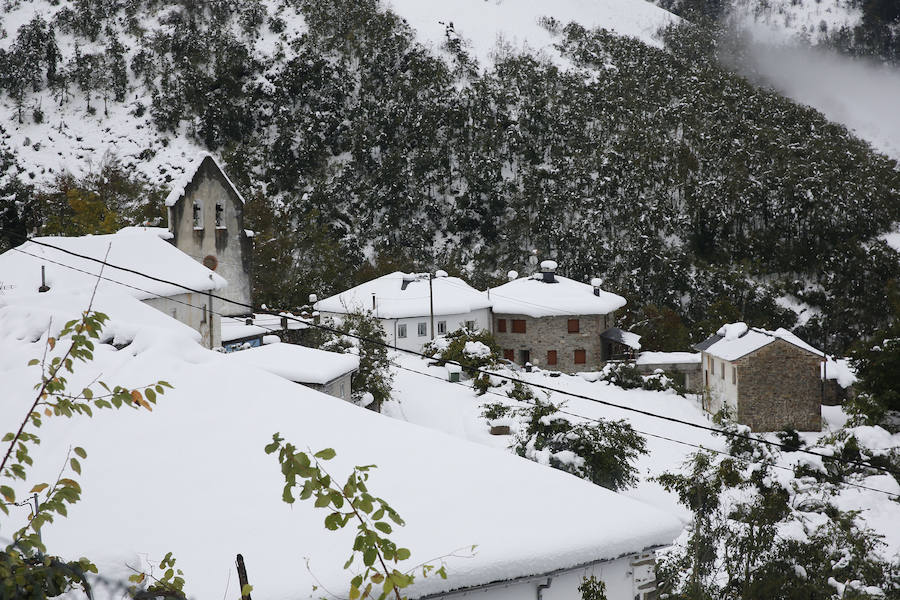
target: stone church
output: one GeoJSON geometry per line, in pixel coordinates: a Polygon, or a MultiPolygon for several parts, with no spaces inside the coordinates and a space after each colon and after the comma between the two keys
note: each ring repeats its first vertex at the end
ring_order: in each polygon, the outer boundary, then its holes
{"type": "Polygon", "coordinates": [[[209,153],[200,154],[176,184],[166,199],[169,229],[173,236],[170,241],[175,246],[224,278],[228,283],[224,289],[218,290],[215,294],[241,304],[219,301],[217,308],[223,315],[234,316],[250,314],[252,310],[246,306],[252,305],[252,233],[244,229],[244,199],[217,162],[209,153]]]}

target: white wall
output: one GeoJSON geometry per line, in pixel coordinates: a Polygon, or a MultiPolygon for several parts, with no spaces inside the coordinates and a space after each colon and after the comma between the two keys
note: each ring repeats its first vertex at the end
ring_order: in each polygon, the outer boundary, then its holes
{"type": "MultiPolygon", "coordinates": [[[[551,585],[543,590],[541,596],[543,600],[580,600],[582,596],[578,589],[584,578],[593,575],[606,584],[606,595],[608,600],[648,600],[656,596],[649,595],[656,589],[654,585],[640,589],[641,585],[646,583],[646,576],[653,578],[653,569],[631,565],[637,561],[638,556],[630,556],[571,570],[551,577],[551,585]]],[[[547,584],[547,578],[543,577],[468,591],[460,591],[439,596],[451,600],[470,598],[474,600],[536,600],[538,596],[538,585],[547,584]]]]}
{"type": "MultiPolygon", "coordinates": [[[[425,316],[399,319],[381,318],[380,320],[385,331],[387,341],[390,345],[401,349],[421,352],[425,344],[431,340],[431,317],[426,314],[425,316]],[[398,338],[399,325],[406,325],[406,338],[398,338]],[[418,336],[418,323],[425,323],[425,335],[418,336]]],[[[434,315],[435,337],[441,334],[437,333],[440,321],[446,321],[447,333],[457,330],[467,321],[475,321],[476,330],[485,329],[490,330],[491,324],[490,309],[482,308],[465,314],[439,315],[434,315]]],[[[322,312],[320,316],[340,319],[343,315],[338,313],[322,312]]]]}
{"type": "MultiPolygon", "coordinates": [[[[735,363],[721,359],[704,352],[701,356],[702,384],[708,387],[711,404],[706,408],[710,413],[714,414],[720,411],[726,404],[733,418],[737,413],[738,387],[737,383],[733,383],[732,369],[737,369],[735,363]],[[713,364],[713,370],[710,369],[710,360],[713,364]]],[[[739,381],[739,372],[733,381],[739,381]]]]}
{"type": "Polygon", "coordinates": [[[214,348],[221,345],[221,319],[217,313],[219,301],[204,294],[185,293],[173,296],[145,299],[144,303],[160,311],[198,331],[201,335],[201,343],[208,348],[214,348]],[[210,336],[210,320],[212,329],[212,340],[210,336]]]}

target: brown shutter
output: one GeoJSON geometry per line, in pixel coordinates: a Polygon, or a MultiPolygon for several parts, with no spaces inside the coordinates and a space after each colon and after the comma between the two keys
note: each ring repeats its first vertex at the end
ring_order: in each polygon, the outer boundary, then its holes
{"type": "Polygon", "coordinates": [[[498,319],[497,324],[497,329],[498,333],[505,333],[507,330],[507,323],[506,319],[498,319]]]}
{"type": "Polygon", "coordinates": [[[586,351],[582,349],[574,350],[574,360],[575,364],[586,364],[586,351]]]}
{"type": "Polygon", "coordinates": [[[526,321],[523,319],[512,319],[512,333],[526,333],[526,321]]]}
{"type": "Polygon", "coordinates": [[[547,364],[550,365],[557,365],[557,351],[555,350],[549,350],[547,353],[547,364]]]}
{"type": "Polygon", "coordinates": [[[579,319],[568,319],[568,333],[578,333],[580,330],[580,324],[579,319]]]}
{"type": "Polygon", "coordinates": [[[510,349],[505,349],[503,352],[504,359],[511,361],[514,361],[515,357],[515,353],[514,350],[510,349]]]}

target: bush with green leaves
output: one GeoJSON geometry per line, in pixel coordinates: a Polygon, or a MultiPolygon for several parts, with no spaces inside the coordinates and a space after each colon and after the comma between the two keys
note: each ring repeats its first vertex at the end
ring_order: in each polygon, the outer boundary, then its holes
{"type": "Polygon", "coordinates": [[[681,395],[685,393],[683,378],[679,378],[658,370],[654,373],[647,375],[642,374],[633,363],[622,362],[607,362],[600,371],[598,379],[624,389],[642,389],[650,391],[658,391],[673,390],[681,395]]]}
{"type": "Polygon", "coordinates": [[[463,328],[439,337],[425,345],[423,353],[437,360],[440,365],[450,362],[458,364],[470,375],[475,375],[478,370],[496,365],[500,359],[500,349],[493,336],[487,330],[473,331],[463,328]]]}
{"type": "Polygon", "coordinates": [[[329,329],[320,329],[325,340],[320,347],[329,351],[356,354],[360,360],[359,369],[352,379],[352,397],[357,404],[378,412],[384,402],[390,400],[392,379],[386,336],[380,320],[370,313],[358,312],[345,315],[337,322],[328,320],[324,325],[329,329]]]}

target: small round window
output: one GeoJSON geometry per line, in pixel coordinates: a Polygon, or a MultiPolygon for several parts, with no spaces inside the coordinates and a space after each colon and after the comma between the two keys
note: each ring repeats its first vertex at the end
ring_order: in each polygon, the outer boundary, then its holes
{"type": "Polygon", "coordinates": [[[212,255],[208,255],[203,259],[202,264],[209,269],[215,271],[218,265],[218,261],[216,257],[212,255]]]}

